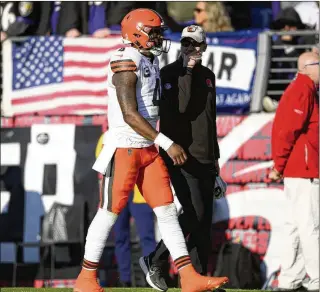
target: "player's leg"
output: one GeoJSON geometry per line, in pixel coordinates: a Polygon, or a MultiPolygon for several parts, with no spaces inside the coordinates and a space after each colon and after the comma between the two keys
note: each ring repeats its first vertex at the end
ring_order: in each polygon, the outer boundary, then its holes
{"type": "MultiPolygon", "coordinates": [[[[161,157],[157,156],[152,163],[141,169],[139,175],[137,183],[147,202],[154,211],[157,217],[159,230],[163,240],[169,251],[179,272],[181,278],[182,292],[201,292],[206,290],[215,289],[219,287],[229,280],[225,277],[218,278],[210,277],[204,277],[196,273],[192,265],[187,249],[184,237],[179,224],[177,210],[173,202],[173,197],[170,185],[169,175],[166,167],[161,157]]],[[[162,290],[160,288],[154,285],[150,278],[152,275],[147,272],[147,280],[150,285],[159,290],[162,290]]]]}
{"type": "MultiPolygon", "coordinates": [[[[170,179],[175,191],[175,193],[179,201],[183,208],[183,213],[179,217],[179,223],[183,232],[185,237],[190,234],[191,231],[197,228],[198,224],[197,215],[194,208],[192,204],[191,195],[190,189],[186,177],[182,173],[180,168],[175,167],[171,166],[168,170],[170,177],[170,179]]],[[[150,263],[156,270],[160,272],[162,267],[168,262],[169,252],[162,239],[157,245],[156,249],[149,255],[149,259],[147,259],[150,263]]]]}
{"type": "Polygon", "coordinates": [[[131,149],[119,148],[116,151],[112,161],[110,170],[106,175],[102,181],[100,198],[101,197],[100,205],[96,215],[91,223],[87,233],[83,266],[75,285],[74,291],[80,292],[93,291],[103,291],[101,287],[97,284],[97,268],[109,234],[119,214],[126,204],[130,193],[133,189],[139,171],[140,163],[140,149],[131,149]]]}
{"type": "Polygon", "coordinates": [[[115,248],[115,252],[117,263],[120,281],[122,286],[130,287],[131,281],[131,261],[130,238],[130,218],[131,216],[129,206],[131,198],[130,196],[128,203],[120,213],[116,222],[114,226],[115,248]]]}
{"type": "MultiPolygon", "coordinates": [[[[199,175],[201,178],[196,177],[177,167],[170,167],[168,169],[171,181],[174,187],[175,192],[183,208],[184,213],[179,216],[179,222],[182,230],[185,235],[191,235],[188,239],[187,246],[191,256],[192,262],[197,272],[198,272],[204,275],[207,273],[207,267],[210,245],[213,205],[212,186],[213,182],[212,181],[210,169],[200,168],[199,175]],[[200,176],[200,170],[203,174],[200,176]]],[[[162,240],[158,244],[154,252],[149,255],[149,260],[152,266],[162,267],[168,260],[169,252],[162,240]]],[[[160,271],[162,269],[156,269],[160,271]]]]}

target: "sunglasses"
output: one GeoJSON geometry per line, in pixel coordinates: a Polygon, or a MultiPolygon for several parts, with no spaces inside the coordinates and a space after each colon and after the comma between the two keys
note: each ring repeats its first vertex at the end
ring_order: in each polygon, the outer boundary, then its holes
{"type": "Polygon", "coordinates": [[[306,64],[305,67],[309,66],[318,65],[320,64],[320,62],[313,62],[315,63],[306,64]]]}
{"type": "Polygon", "coordinates": [[[205,10],[205,9],[198,8],[194,8],[194,12],[199,13],[205,10]]]}
{"type": "Polygon", "coordinates": [[[201,48],[206,46],[206,44],[204,42],[200,43],[199,43],[194,40],[188,39],[185,39],[181,40],[181,45],[184,47],[189,47],[190,45],[194,47],[201,47],[201,48]]]}

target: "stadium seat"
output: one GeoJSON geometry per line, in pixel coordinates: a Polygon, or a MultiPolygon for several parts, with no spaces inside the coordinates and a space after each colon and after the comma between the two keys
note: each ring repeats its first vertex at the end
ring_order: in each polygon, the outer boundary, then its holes
{"type": "Polygon", "coordinates": [[[244,116],[218,116],[216,120],[217,126],[217,133],[218,137],[223,137],[225,136],[246,117],[244,116]]]}
{"type": "Polygon", "coordinates": [[[260,139],[251,139],[246,142],[239,150],[237,154],[238,154],[238,159],[245,160],[264,160],[264,161],[272,159],[271,154],[271,143],[270,139],[262,138],[260,139]]]}
{"type": "Polygon", "coordinates": [[[51,123],[49,124],[54,124],[61,123],[62,118],[59,116],[50,117],[38,116],[23,116],[19,117],[19,116],[15,118],[14,125],[16,127],[29,127],[34,124],[45,124],[49,122],[51,123]]]}
{"type": "Polygon", "coordinates": [[[260,139],[262,138],[269,139],[271,138],[271,134],[272,130],[273,121],[272,121],[267,124],[252,137],[253,138],[260,138],[260,139]]]}
{"type": "MultiPolygon", "coordinates": [[[[239,159],[240,155],[241,157],[240,153],[242,152],[242,148],[240,147],[234,154],[233,153],[229,159],[230,160],[239,159]]],[[[220,141],[224,138],[218,138],[218,143],[220,146],[220,141]]],[[[220,151],[222,151],[221,149],[220,147],[220,151]]]]}
{"type": "Polygon", "coordinates": [[[1,117],[1,127],[5,128],[6,127],[13,127],[13,120],[14,119],[10,118],[1,117]]]}
{"type": "Polygon", "coordinates": [[[245,185],[244,185],[243,189],[246,190],[259,189],[266,188],[269,186],[265,183],[249,183],[245,185]]]}
{"type": "Polygon", "coordinates": [[[223,167],[221,170],[221,175],[227,183],[235,184],[239,183],[244,184],[244,183],[257,182],[255,183],[262,182],[266,182],[268,181],[267,176],[269,172],[269,169],[262,169],[251,171],[243,174],[239,174],[237,173],[251,166],[260,164],[258,163],[260,162],[246,161],[228,161],[223,167]]]}
{"type": "Polygon", "coordinates": [[[226,195],[228,195],[234,193],[239,192],[243,190],[243,186],[238,184],[230,184],[227,186],[227,190],[226,195]]]}

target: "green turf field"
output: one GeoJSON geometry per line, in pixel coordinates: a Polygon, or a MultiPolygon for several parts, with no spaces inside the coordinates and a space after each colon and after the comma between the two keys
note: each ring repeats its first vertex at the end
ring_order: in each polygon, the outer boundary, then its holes
{"type": "MultiPolygon", "coordinates": [[[[22,288],[18,287],[20,288],[0,288],[1,292],[57,292],[58,289],[58,292],[72,292],[72,289],[66,288],[43,288],[39,289],[31,288],[22,288]]],[[[152,292],[157,291],[153,289],[141,288],[106,288],[105,291],[108,292],[113,292],[111,291],[118,292],[152,292]]],[[[227,292],[259,292],[263,290],[232,290],[226,289],[227,292]]],[[[180,292],[180,289],[169,289],[168,292],[180,292]]]]}

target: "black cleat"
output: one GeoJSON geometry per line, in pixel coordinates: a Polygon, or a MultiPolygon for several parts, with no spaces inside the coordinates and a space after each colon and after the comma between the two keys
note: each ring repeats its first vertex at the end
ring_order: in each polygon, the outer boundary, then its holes
{"type": "Polygon", "coordinates": [[[141,268],[146,276],[146,280],[149,285],[153,288],[159,291],[167,291],[168,287],[162,275],[161,267],[160,267],[156,265],[152,265],[150,262],[149,257],[141,257],[139,260],[139,264],[141,268]]]}

